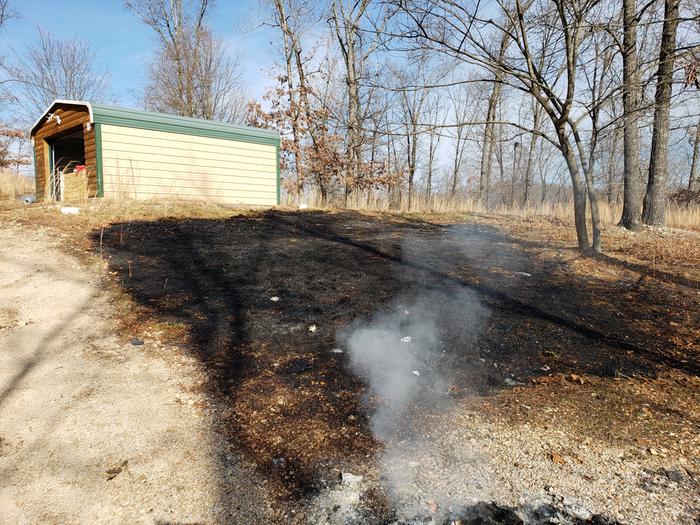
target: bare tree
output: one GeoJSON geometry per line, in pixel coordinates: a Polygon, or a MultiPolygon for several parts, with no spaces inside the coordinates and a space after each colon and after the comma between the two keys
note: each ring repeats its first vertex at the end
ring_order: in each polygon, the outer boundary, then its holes
{"type": "Polygon", "coordinates": [[[538,145],[540,141],[540,134],[542,130],[543,111],[540,105],[533,101],[532,108],[533,121],[532,128],[534,132],[530,133],[530,141],[527,160],[525,169],[524,188],[522,202],[523,206],[527,205],[530,197],[530,192],[532,184],[535,158],[538,153],[538,145]]]}
{"type": "MultiPolygon", "coordinates": [[[[1,31],[9,19],[15,16],[11,9],[9,4],[9,0],[0,0],[0,29],[1,31]]],[[[0,101],[4,101],[8,98],[8,94],[6,90],[0,88],[0,101]]],[[[6,79],[0,79],[0,87],[9,81],[6,79]]],[[[0,53],[0,67],[3,63],[5,57],[0,53]]]]}
{"type": "Polygon", "coordinates": [[[147,77],[142,102],[146,109],[166,113],[174,113],[184,116],[235,123],[242,123],[246,114],[247,97],[241,74],[238,56],[229,56],[222,41],[212,36],[207,29],[200,31],[193,46],[184,52],[176,53],[172,46],[158,50],[156,57],[147,68],[147,77]],[[184,87],[178,80],[179,60],[186,60],[188,69],[187,80],[184,87]]]}
{"type": "Polygon", "coordinates": [[[435,124],[428,131],[429,137],[427,167],[426,180],[426,199],[429,205],[432,204],[433,194],[433,184],[435,168],[435,160],[437,151],[441,142],[442,134],[437,130],[444,125],[446,117],[444,110],[439,97],[433,92],[428,102],[426,113],[429,117],[431,124],[435,124]]]}
{"type": "Polygon", "coordinates": [[[365,72],[367,60],[375,46],[365,44],[360,28],[362,20],[370,3],[370,0],[347,1],[343,0],[332,0],[330,22],[334,31],[342,56],[345,67],[344,78],[346,86],[347,106],[346,122],[347,130],[347,163],[346,186],[344,198],[345,205],[354,185],[358,185],[358,180],[361,174],[364,116],[361,106],[361,82],[365,72]]]}
{"type": "Polygon", "coordinates": [[[0,0],[0,28],[2,28],[9,19],[14,17],[15,15],[10,6],[9,0],[0,0]]]}
{"type": "MultiPolygon", "coordinates": [[[[478,198],[480,201],[484,199],[488,200],[493,156],[495,152],[496,139],[495,128],[496,115],[501,97],[503,77],[503,72],[500,68],[496,68],[492,85],[492,89],[488,99],[487,111],[485,121],[484,135],[481,162],[478,198]]],[[[503,61],[510,41],[510,36],[509,31],[504,31],[501,37],[497,61],[503,61]]]]}
{"type": "MultiPolygon", "coordinates": [[[[447,94],[449,105],[450,118],[452,119],[454,132],[449,137],[453,146],[453,151],[450,163],[450,179],[448,195],[452,199],[456,197],[459,184],[459,176],[464,164],[467,142],[472,139],[480,143],[484,148],[491,147],[494,155],[495,134],[493,143],[488,140],[478,140],[472,135],[479,132],[478,127],[466,125],[467,123],[477,121],[482,111],[480,102],[484,95],[481,85],[476,83],[459,84],[450,89],[447,94]]],[[[481,191],[482,177],[480,179],[479,191],[481,191]]],[[[487,179],[485,189],[489,188],[487,179]]],[[[489,120],[485,124],[488,126],[489,120]]],[[[489,164],[489,174],[491,168],[489,164]]]]}
{"type": "Polygon", "coordinates": [[[193,117],[230,122],[240,122],[244,121],[247,98],[242,80],[238,58],[229,56],[223,41],[215,37],[205,25],[206,16],[211,5],[210,0],[124,0],[124,6],[155,32],[160,46],[153,61],[147,71],[147,80],[144,90],[143,104],[147,109],[193,117]]]}
{"type": "MultiPolygon", "coordinates": [[[[482,67],[493,74],[500,73],[505,83],[534,97],[551,120],[554,136],[542,135],[551,143],[557,147],[566,163],[572,185],[575,223],[579,249],[600,251],[601,240],[596,207],[591,205],[593,240],[589,241],[586,214],[587,199],[595,205],[596,194],[584,178],[587,172],[588,157],[579,129],[579,123],[573,112],[577,93],[578,61],[582,44],[588,35],[588,18],[596,6],[597,0],[552,0],[547,2],[523,4],[520,0],[516,0],[513,10],[501,5],[501,21],[496,20],[491,14],[487,17],[479,11],[479,4],[456,3],[442,0],[418,0],[409,2],[400,1],[397,5],[405,15],[401,28],[404,39],[482,67]],[[539,68],[535,57],[542,42],[550,42],[548,52],[556,67],[539,68]],[[514,42],[501,60],[499,53],[494,53],[485,42],[500,41],[507,32],[514,42]]],[[[509,122],[510,126],[523,129],[521,123],[509,122]]]]}
{"type": "Polygon", "coordinates": [[[104,71],[99,70],[95,62],[95,53],[91,45],[77,37],[59,39],[44,29],[38,28],[38,42],[27,47],[25,55],[15,55],[14,60],[2,66],[13,88],[10,93],[11,100],[27,115],[38,115],[55,99],[71,99],[95,101],[104,101],[109,95],[111,80],[109,75],[104,71]]]}
{"type": "Polygon", "coordinates": [[[639,21],[636,4],[636,0],[623,0],[622,4],[623,34],[622,53],[623,61],[623,105],[624,161],[623,182],[624,186],[623,203],[623,208],[620,225],[631,230],[640,229],[642,216],[643,182],[640,161],[640,145],[639,122],[641,107],[642,89],[637,40],[637,29],[639,21]]]}
{"type": "Polygon", "coordinates": [[[618,150],[622,128],[618,127],[614,127],[608,136],[606,141],[607,147],[605,149],[607,153],[606,178],[606,200],[609,205],[619,201],[618,163],[618,150]]]}
{"type": "Polygon", "coordinates": [[[668,164],[668,144],[670,120],[670,110],[675,57],[676,53],[676,39],[679,20],[679,12],[680,0],[666,0],[664,4],[664,18],[657,76],[654,119],[647,188],[644,198],[643,215],[643,220],[646,225],[663,226],[665,222],[665,194],[668,164]]]}
{"type": "Polygon", "coordinates": [[[409,57],[411,68],[403,68],[399,66],[390,67],[398,84],[395,89],[398,93],[400,124],[403,130],[403,137],[406,147],[406,156],[408,191],[408,210],[412,208],[415,195],[415,179],[418,166],[418,154],[421,137],[428,131],[424,123],[428,114],[431,89],[428,87],[438,81],[442,74],[433,67],[426,53],[416,53],[409,57]]]}
{"type": "Polygon", "coordinates": [[[688,181],[688,191],[700,191],[700,120],[695,129],[692,141],[693,144],[691,164],[688,181]]]}
{"type": "MultiPolygon", "coordinates": [[[[296,79],[294,73],[295,58],[299,57],[298,60],[299,64],[297,72],[301,82],[305,78],[300,56],[301,52],[296,29],[290,27],[287,11],[287,2],[280,0],[274,0],[274,17],[276,25],[282,33],[283,41],[284,64],[286,69],[287,96],[289,101],[290,111],[290,118],[294,161],[297,177],[301,181],[305,180],[305,168],[302,156],[302,144],[303,138],[301,118],[302,120],[302,113],[299,100],[301,96],[302,87],[296,88],[296,79]]],[[[322,186],[321,190],[322,198],[325,204],[327,192],[322,186]]]]}
{"type": "MultiPolygon", "coordinates": [[[[282,80],[287,85],[287,93],[290,109],[290,120],[295,162],[298,180],[307,180],[306,167],[303,157],[304,141],[310,138],[313,155],[318,156],[324,147],[325,126],[318,127],[320,123],[318,112],[314,110],[311,97],[314,90],[307,70],[312,56],[305,57],[300,37],[318,18],[315,5],[308,0],[271,0],[274,8],[273,25],[279,29],[282,35],[285,76],[282,80]]],[[[329,193],[328,178],[317,172],[310,175],[318,187],[323,205],[325,204],[329,193]]]]}

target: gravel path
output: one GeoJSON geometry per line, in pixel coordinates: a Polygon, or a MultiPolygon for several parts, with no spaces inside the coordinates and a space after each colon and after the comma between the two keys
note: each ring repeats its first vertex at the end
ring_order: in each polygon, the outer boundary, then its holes
{"type": "Polygon", "coordinates": [[[188,384],[199,372],[194,361],[162,359],[149,352],[149,341],[143,347],[121,342],[111,334],[110,309],[93,276],[74,259],[61,253],[48,234],[5,225],[0,230],[0,445],[0,523],[104,523],[223,522],[258,523],[265,508],[250,467],[225,452],[205,412],[197,408],[203,400],[188,391],[188,384]],[[252,502],[247,509],[239,502],[252,502]]]}

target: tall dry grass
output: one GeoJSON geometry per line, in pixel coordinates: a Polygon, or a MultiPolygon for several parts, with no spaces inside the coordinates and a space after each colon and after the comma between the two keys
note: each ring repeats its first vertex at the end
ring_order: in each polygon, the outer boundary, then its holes
{"type": "Polygon", "coordinates": [[[13,200],[24,194],[32,194],[35,192],[34,179],[30,177],[20,174],[14,171],[0,168],[0,200],[13,200]]]}
{"type": "MultiPolygon", "coordinates": [[[[523,218],[551,217],[573,225],[573,202],[557,202],[531,203],[525,206],[503,204],[487,206],[475,199],[466,197],[451,198],[443,195],[436,195],[429,199],[424,195],[417,195],[409,210],[405,197],[399,205],[391,205],[386,195],[370,196],[358,195],[350,198],[346,207],[357,210],[410,212],[421,213],[468,213],[506,215],[523,218]]],[[[700,230],[700,205],[685,206],[669,202],[666,211],[667,227],[700,230]]],[[[286,204],[293,206],[305,204],[314,208],[343,208],[343,203],[333,200],[322,206],[320,196],[312,191],[301,197],[288,196],[286,204]]],[[[611,226],[618,224],[622,211],[622,206],[608,203],[602,200],[598,203],[602,225],[611,226]]]]}

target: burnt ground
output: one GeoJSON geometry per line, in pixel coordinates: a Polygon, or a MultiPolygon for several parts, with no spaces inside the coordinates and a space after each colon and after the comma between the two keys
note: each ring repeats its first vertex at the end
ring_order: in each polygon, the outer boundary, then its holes
{"type": "MultiPolygon", "coordinates": [[[[115,281],[139,307],[136,316],[124,316],[125,337],[141,337],[155,328],[169,345],[194,354],[206,365],[209,380],[201,386],[209,394],[220,425],[233,446],[255,462],[262,474],[272,480],[280,509],[303,509],[304,502],[347,470],[372,476],[370,466],[381,445],[372,435],[369,418],[377,402],[364,381],[351,372],[342,334],[357,324],[425,297],[439,332],[437,358],[423,364],[425,381],[435,376],[446,378],[445,393],[451,403],[491,415],[503,424],[553,425],[604,443],[671,458],[683,457],[700,466],[697,436],[700,429],[700,354],[700,283],[692,277],[616,263],[614,257],[590,261],[567,247],[543,256],[541,240],[527,240],[486,223],[440,224],[418,220],[385,220],[355,213],[289,212],[277,210],[218,219],[177,218],[116,223],[92,233],[92,250],[106,260],[115,281]],[[581,271],[590,263],[615,268],[614,274],[581,271]],[[467,301],[449,299],[466,295],[467,301]]],[[[391,517],[391,506],[379,491],[367,495],[379,516],[391,517]]]]}

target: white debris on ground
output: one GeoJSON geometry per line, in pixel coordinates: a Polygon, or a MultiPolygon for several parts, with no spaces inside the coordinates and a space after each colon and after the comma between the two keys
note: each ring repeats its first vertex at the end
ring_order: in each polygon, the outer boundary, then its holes
{"type": "Polygon", "coordinates": [[[312,324],[312,325],[309,326],[308,329],[309,332],[314,333],[317,331],[317,326],[312,324]]]}
{"type": "Polygon", "coordinates": [[[361,500],[363,494],[369,487],[362,476],[344,472],[341,476],[340,483],[320,492],[309,505],[309,513],[306,522],[318,525],[345,525],[365,523],[363,505],[361,500]]]}
{"type": "Polygon", "coordinates": [[[406,343],[410,343],[412,340],[411,336],[406,336],[401,338],[401,342],[406,343]]]}
{"type": "Polygon", "coordinates": [[[277,302],[281,299],[277,296],[274,296],[270,298],[270,301],[275,302],[277,302]]]}

